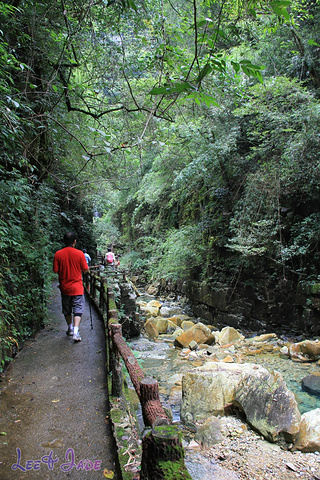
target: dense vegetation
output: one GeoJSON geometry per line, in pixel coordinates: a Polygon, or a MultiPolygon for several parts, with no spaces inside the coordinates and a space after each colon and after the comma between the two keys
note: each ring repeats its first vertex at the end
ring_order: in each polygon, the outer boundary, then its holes
{"type": "Polygon", "coordinates": [[[0,75],[1,158],[0,163],[0,313],[1,363],[28,336],[41,327],[51,283],[51,261],[65,230],[73,229],[78,232],[80,249],[86,247],[94,259],[96,247],[103,252],[108,244],[116,244],[122,253],[122,264],[134,269],[147,282],[161,277],[173,281],[192,278],[211,284],[223,281],[233,285],[242,278],[248,281],[257,273],[265,272],[275,285],[285,285],[286,292],[294,292],[298,281],[317,281],[319,268],[319,170],[320,4],[319,0],[229,1],[200,0],[186,1],[98,0],[12,0],[0,3],[1,36],[0,75]]]}

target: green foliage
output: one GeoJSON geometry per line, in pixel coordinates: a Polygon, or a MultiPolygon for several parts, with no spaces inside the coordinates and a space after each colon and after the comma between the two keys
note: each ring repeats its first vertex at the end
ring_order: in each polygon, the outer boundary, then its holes
{"type": "Polygon", "coordinates": [[[201,233],[196,226],[186,226],[176,230],[171,230],[167,232],[166,237],[160,249],[155,254],[151,268],[152,274],[156,277],[173,280],[179,280],[193,275],[201,265],[203,261],[203,250],[201,247],[201,233]]]}
{"type": "Polygon", "coordinates": [[[156,277],[183,279],[187,277],[211,280],[214,271],[235,270],[245,261],[250,269],[258,257],[309,275],[318,270],[319,139],[319,25],[320,18],[317,2],[277,0],[269,1],[201,1],[194,4],[150,1],[93,2],[85,0],[61,3],[45,0],[41,2],[19,3],[19,9],[0,1],[0,144],[0,264],[1,322],[2,354],[41,326],[51,277],[51,262],[54,251],[61,247],[65,230],[77,230],[80,248],[86,247],[94,260],[96,247],[102,251],[112,243],[126,244],[127,252],[121,259],[122,264],[134,269],[147,280],[156,277]],[[103,216],[92,223],[93,211],[103,216]]]}

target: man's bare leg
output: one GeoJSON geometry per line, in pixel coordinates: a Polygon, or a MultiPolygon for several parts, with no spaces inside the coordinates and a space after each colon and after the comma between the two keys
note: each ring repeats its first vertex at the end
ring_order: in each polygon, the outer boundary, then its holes
{"type": "Polygon", "coordinates": [[[79,328],[81,320],[81,316],[77,315],[75,315],[73,321],[74,319],[74,332],[73,339],[76,341],[81,341],[81,338],[79,334],[79,328]]]}
{"type": "Polygon", "coordinates": [[[65,315],[65,317],[68,327],[68,329],[66,333],[69,335],[73,335],[74,331],[73,333],[72,319],[72,315],[65,315]]]}

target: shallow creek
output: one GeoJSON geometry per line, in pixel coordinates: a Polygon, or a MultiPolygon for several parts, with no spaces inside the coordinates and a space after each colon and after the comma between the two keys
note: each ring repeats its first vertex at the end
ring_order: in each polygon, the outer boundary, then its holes
{"type": "MultiPolygon", "coordinates": [[[[206,355],[197,354],[192,356],[188,355],[182,350],[174,347],[172,337],[168,335],[161,335],[154,341],[143,336],[133,339],[129,342],[130,347],[146,375],[154,378],[158,381],[161,400],[165,406],[170,407],[173,415],[173,422],[179,424],[180,420],[181,386],[181,379],[184,373],[202,365],[211,358],[206,355]]],[[[241,363],[246,362],[259,364],[270,371],[277,370],[282,374],[290,390],[294,392],[299,406],[300,412],[303,413],[320,407],[320,398],[302,390],[301,383],[302,378],[312,373],[320,371],[320,365],[316,363],[303,363],[295,362],[287,358],[283,358],[278,354],[253,354],[241,356],[241,363]]],[[[204,480],[208,478],[218,478],[212,476],[215,466],[211,464],[197,452],[193,452],[186,450],[186,465],[193,480],[204,480]],[[207,478],[203,472],[204,468],[206,472],[207,478]]],[[[137,412],[141,429],[143,429],[141,410],[137,412]]],[[[230,354],[235,353],[232,346],[230,354]]]]}

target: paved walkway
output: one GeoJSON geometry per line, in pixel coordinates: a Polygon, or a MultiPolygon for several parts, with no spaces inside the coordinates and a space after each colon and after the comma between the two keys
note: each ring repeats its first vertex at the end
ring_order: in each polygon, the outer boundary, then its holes
{"type": "Polygon", "coordinates": [[[4,381],[0,382],[0,480],[39,479],[43,480],[78,479],[97,479],[110,478],[107,471],[115,471],[115,460],[113,442],[107,415],[108,408],[107,399],[105,343],[103,324],[92,307],[93,328],[91,328],[89,303],[86,299],[86,308],[80,328],[82,342],[76,343],[66,335],[66,325],[61,309],[59,289],[55,288],[52,295],[45,327],[33,340],[28,341],[12,362],[6,373],[4,381]]]}

